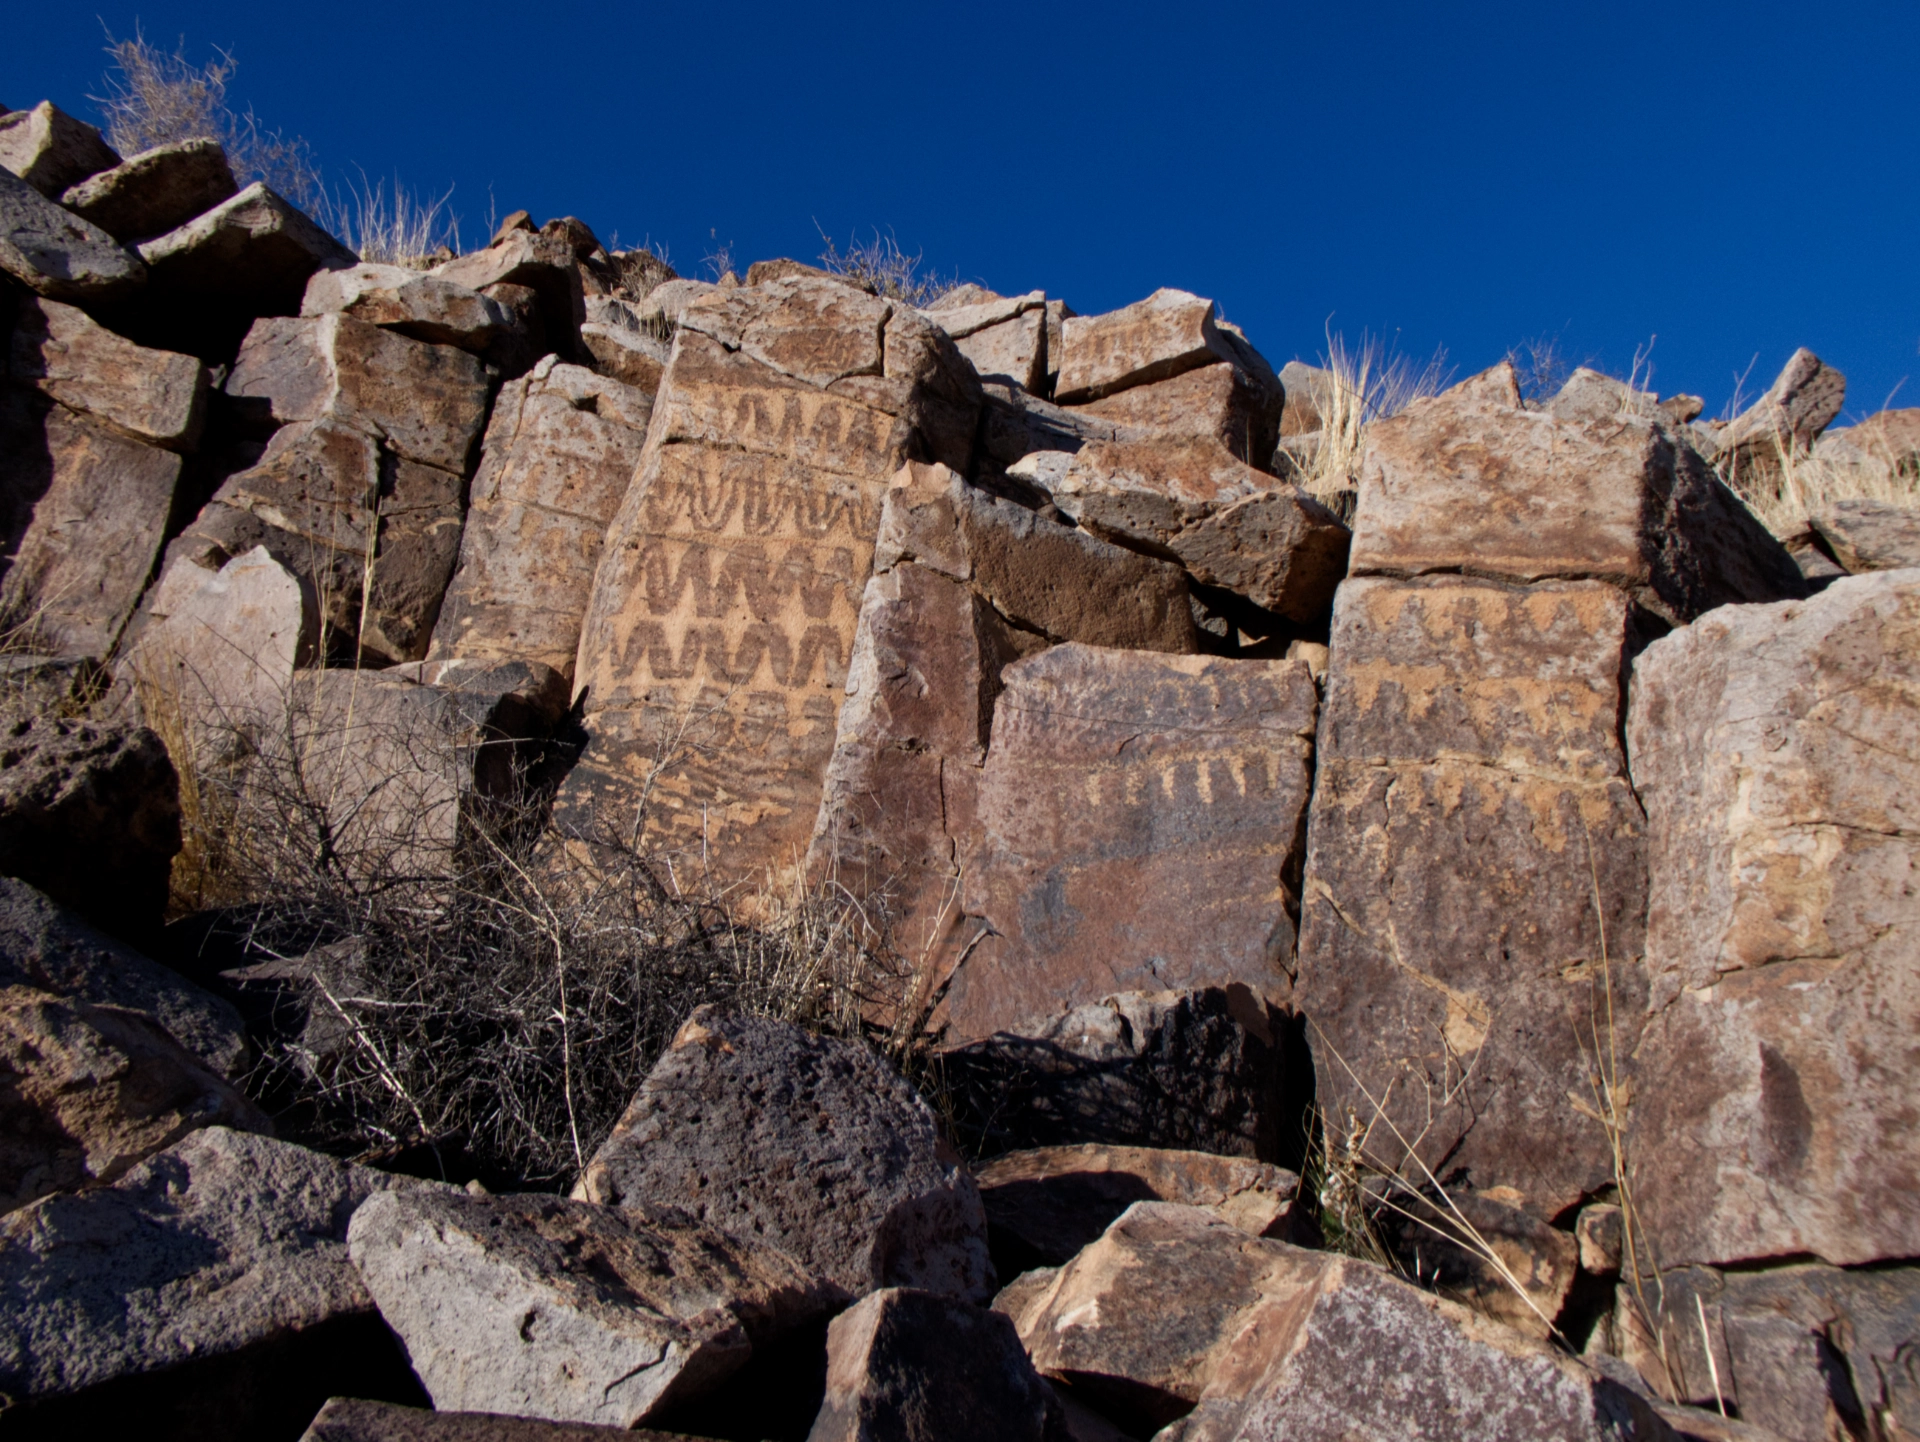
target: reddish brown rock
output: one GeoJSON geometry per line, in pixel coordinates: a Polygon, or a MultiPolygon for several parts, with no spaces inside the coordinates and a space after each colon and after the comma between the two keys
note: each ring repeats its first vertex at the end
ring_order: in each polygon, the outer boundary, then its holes
{"type": "Polygon", "coordinates": [[[1199,584],[1225,589],[1289,620],[1308,623],[1323,615],[1346,572],[1349,533],[1332,512],[1297,487],[1283,484],[1243,463],[1216,441],[1208,440],[1091,441],[1073,456],[1034,455],[1010,472],[1043,488],[1060,509],[1094,534],[1132,548],[1176,558],[1199,584]]]}
{"type": "Polygon", "coordinates": [[[1146,431],[1156,435],[1201,437],[1216,440],[1240,460],[1265,468],[1278,442],[1283,393],[1277,381],[1267,384],[1261,376],[1233,363],[1220,361],[1153,384],[1126,389],[1103,399],[1075,407],[1075,411],[1113,424],[1146,431]]]}
{"type": "Polygon", "coordinates": [[[669,358],[669,346],[650,334],[623,326],[590,322],[581,327],[581,338],[599,373],[651,396],[657,393],[669,358]]]}
{"type": "Polygon", "coordinates": [[[60,198],[62,205],[123,242],[139,242],[175,229],[236,194],[238,189],[222,145],[213,139],[196,138],[150,148],[69,187],[60,198]]]}
{"type": "Polygon", "coordinates": [[[1003,1276],[1037,1267],[1063,1265],[1094,1241],[1135,1201],[1158,1201],[1205,1208],[1250,1235],[1285,1237],[1291,1228],[1299,1177],[1291,1171],[1254,1160],[1187,1151],[1090,1143],[1010,1152],[979,1166],[976,1175],[987,1211],[996,1264],[1003,1276]]]}
{"type": "Polygon", "coordinates": [[[48,197],[57,200],[70,187],[119,163],[119,157],[94,128],[58,109],[48,100],[31,108],[0,115],[0,166],[48,197]]]}
{"type": "Polygon", "coordinates": [[[12,1210],[50,1193],[113,1181],[140,1162],[197,1129],[214,1124],[270,1134],[272,1124],[248,1100],[183,1047],[156,1021],[137,1012],[61,998],[26,986],[0,986],[0,1155],[0,1211],[12,1210]]]}
{"type": "Polygon", "coordinates": [[[1285,364],[1278,374],[1286,396],[1280,426],[1280,436],[1288,437],[1321,431],[1325,423],[1324,415],[1331,408],[1334,380],[1330,371],[1295,360],[1285,364]]]}
{"type": "Polygon", "coordinates": [[[1360,481],[1350,564],[1352,574],[1408,576],[1455,571],[1518,582],[1586,578],[1607,581],[1668,621],[1684,622],[1719,604],[1778,600],[1804,594],[1804,581],[1782,546],[1721,486],[1699,455],[1660,419],[1566,420],[1522,406],[1515,372],[1505,363],[1372,427],[1360,481]]]}
{"type": "Polygon", "coordinates": [[[309,282],[301,304],[301,315],[310,319],[337,313],[434,345],[448,345],[479,354],[487,353],[514,324],[507,307],[477,290],[398,266],[362,263],[345,269],[319,271],[309,282]]]}
{"type": "Polygon", "coordinates": [[[218,296],[224,303],[253,305],[255,314],[289,314],[297,310],[306,283],[316,270],[352,266],[359,258],[298,209],[258,181],[212,209],[136,248],[155,286],[176,293],[218,296]]]}
{"type": "Polygon", "coordinates": [[[131,440],[172,450],[192,451],[199,439],[205,411],[208,378],[206,368],[197,358],[138,346],[95,323],[79,308],[33,297],[21,302],[15,321],[8,374],[15,381],[34,388],[131,440]]]}
{"type": "Polygon", "coordinates": [[[920,1291],[892,1289],[876,1292],[834,1320],[828,1332],[827,1395],[807,1442],[938,1442],[956,1436],[1003,1439],[1007,1442],[1069,1442],[1066,1420],[1050,1388],[1034,1371],[1011,1324],[1003,1314],[920,1291]]]}
{"type": "Polygon", "coordinates": [[[964,470],[977,418],[978,388],[949,340],[918,313],[834,282],[804,277],[706,294],[686,307],[636,478],[608,532],[582,636],[576,679],[586,690],[587,751],[562,788],[556,812],[576,836],[631,832],[638,796],[650,795],[644,844],[688,865],[680,874],[708,886],[799,865],[813,829],[887,481],[913,451],[964,470]]]}
{"type": "Polygon", "coordinates": [[[530,660],[549,666],[571,681],[583,621],[606,530],[633,479],[653,405],[647,394],[548,357],[524,378],[504,386],[492,412],[462,538],[460,567],[450,584],[434,634],[429,659],[530,660]]]}
{"type": "Polygon", "coordinates": [[[503,229],[488,248],[441,264],[429,273],[434,277],[480,292],[501,284],[526,287],[537,296],[537,310],[547,349],[565,360],[583,362],[588,359],[578,341],[579,327],[585,318],[584,293],[571,242],[565,236],[503,229]]]}
{"type": "Polygon", "coordinates": [[[1635,1062],[1649,1081],[1636,1094],[1629,1135],[1637,1203],[1666,1265],[1731,1262],[1800,1254],[1843,1265],[1920,1254],[1920,1109],[1920,990],[1915,797],[1920,797],[1920,577],[1904,570],[1842,579],[1808,602],[1722,609],[1649,648],[1636,665],[1628,733],[1636,785],[1647,808],[1651,893],[1646,937],[1653,1005],[1635,1062]]]}
{"type": "Polygon", "coordinates": [[[1310,779],[1316,697],[1304,664],[1165,656],[1068,644],[1006,668],[972,826],[962,839],[962,901],[969,938],[946,999],[947,1039],[958,1044],[1037,1024],[1111,992],[1244,985],[1261,995],[1282,991],[1293,942],[1294,886],[1310,779]]]}
{"type": "Polygon", "coordinates": [[[1747,410],[1713,434],[1717,447],[1713,459],[1735,488],[1758,483],[1779,471],[1784,454],[1806,453],[1840,412],[1846,396],[1845,376],[1802,347],[1795,351],[1768,390],[1747,410]]]}
{"type": "Polygon", "coordinates": [[[1315,780],[1293,1005],[1304,1015],[1319,1078],[1318,1104],[1330,1133],[1368,1127],[1381,1169],[1421,1177],[1405,1153],[1409,1145],[1451,1185],[1514,1188],[1526,1210],[1547,1218],[1612,1181],[1612,1156],[1603,1127],[1591,1117],[1595,1050],[1630,1057],[1645,996],[1642,931],[1646,893],[1643,819],[1628,782],[1619,736],[1622,680],[1630,637],[1627,597],[1595,581],[1516,587],[1452,577],[1423,581],[1349,580],[1337,596],[1315,780]]]}
{"type": "Polygon", "coordinates": [[[1165,380],[1220,360],[1236,360],[1235,351],[1214,322],[1214,303],[1183,291],[1163,288],[1141,302],[1100,316],[1067,318],[1064,323],[1063,346],[1054,399],[1065,406],[1093,401],[1125,389],[1165,380]]]}
{"type": "Polygon", "coordinates": [[[1812,517],[1812,526],[1838,563],[1850,574],[1920,566],[1920,508],[1896,505],[1864,498],[1850,498],[1834,502],[1812,517]]]}

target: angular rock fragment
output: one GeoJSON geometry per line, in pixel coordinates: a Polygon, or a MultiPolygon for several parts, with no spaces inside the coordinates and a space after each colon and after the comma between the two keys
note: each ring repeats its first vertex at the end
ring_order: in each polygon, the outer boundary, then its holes
{"type": "Polygon", "coordinates": [[[1030,392],[1040,393],[1047,376],[1046,297],[1037,291],[1017,298],[985,297],[969,302],[943,297],[939,306],[926,312],[945,331],[981,377],[1008,382],[1030,392]]]}
{"type": "Polygon", "coordinates": [[[527,287],[538,298],[536,306],[546,348],[568,361],[586,361],[577,337],[584,317],[584,296],[572,244],[564,237],[519,230],[502,232],[487,249],[465,255],[435,267],[430,276],[476,291],[503,284],[527,287]]]}
{"type": "Polygon", "coordinates": [[[1646,806],[1650,892],[1646,947],[1653,1002],[1635,1064],[1658,1082],[1637,1092],[1628,1136],[1637,1204],[1667,1266],[1810,1254],[1837,1265],[1920,1255],[1920,1196],[1911,1100],[1920,1078],[1920,984],[1913,963],[1920,925],[1914,878],[1920,790],[1920,574],[1897,571],[1840,579],[1808,602],[1722,609],[1649,648],[1636,664],[1628,729],[1635,785],[1646,806]]]}
{"type": "Polygon", "coordinates": [[[1388,1194],[1386,1214],[1376,1223],[1402,1267],[1427,1288],[1539,1340],[1548,1341],[1574,1282],[1582,1250],[1574,1238],[1520,1209],[1483,1194],[1456,1190],[1441,1198],[1397,1186],[1388,1194]]]}
{"type": "Polygon", "coordinates": [[[1296,487],[1277,484],[1210,440],[1092,441],[1071,457],[1033,456],[1011,472],[1040,486],[1060,509],[1091,533],[1124,546],[1177,559],[1197,582],[1231,592],[1294,622],[1311,622],[1323,614],[1346,571],[1349,533],[1330,510],[1296,487]]]}
{"type": "Polygon", "coordinates": [[[618,1437],[630,1442],[690,1442],[681,1436],[648,1429],[629,1429],[550,1421],[492,1413],[431,1411],[379,1402],[337,1397],[329,1400],[315,1417],[299,1442],[609,1442],[618,1437]]]}
{"type": "Polygon", "coordinates": [[[1304,1016],[1319,1075],[1317,1103],[1330,1134],[1368,1126],[1384,1171],[1399,1172],[1414,1139],[1427,1166],[1444,1168],[1451,1185],[1514,1188],[1526,1209],[1546,1219],[1612,1181],[1613,1154],[1594,1110],[1596,1065],[1617,1055],[1625,1078],[1647,985],[1640,962],[1647,875],[1642,815],[1628,782],[1619,734],[1622,681],[1631,638],[1628,599],[1617,589],[1588,580],[1514,587],[1450,576],[1416,581],[1361,579],[1344,583],[1335,602],[1327,685],[1320,729],[1293,1006],[1304,1016]]]}
{"type": "Polygon", "coordinates": [[[1067,643],[1007,667],[994,711],[992,744],[982,771],[971,826],[961,838],[962,905],[970,938],[946,996],[948,1042],[974,1042],[1004,1030],[1025,1034],[1063,1012],[1113,992],[1245,985],[1261,996],[1282,992],[1293,948],[1295,891],[1311,772],[1317,694],[1305,664],[1126,652],[1067,643]]]}
{"type": "Polygon", "coordinates": [[[1736,488],[1751,484],[1779,470],[1784,454],[1806,453],[1843,408],[1846,390],[1845,376],[1802,347],[1794,352],[1771,386],[1750,408],[1713,434],[1717,448],[1712,457],[1736,488]]]}
{"type": "Polygon", "coordinates": [[[110,235],[50,201],[5,169],[0,167],[0,269],[36,293],[51,299],[78,302],[101,302],[123,297],[145,284],[148,269],[136,255],[116,244],[110,235]]]}
{"type": "Polygon", "coordinates": [[[1024,1442],[1068,1442],[1069,1435],[1059,1403],[1034,1370],[1011,1323],[1001,1313],[912,1289],[887,1289],[874,1293],[834,1320],[829,1330],[826,1398],[807,1442],[934,1442],[961,1436],[1024,1442]]]}
{"type": "Polygon", "coordinates": [[[11,1211],[49,1193],[115,1180],[135,1165],[192,1132],[211,1124],[270,1133],[272,1123],[247,1100],[172,1038],[157,1021],[139,1013],[60,997],[26,986],[0,986],[0,1179],[0,1211],[11,1211]]]}
{"type": "Polygon", "coordinates": [[[399,1336],[438,1410],[491,1412],[628,1427],[711,1391],[747,1362],[755,1348],[826,1313],[840,1295],[780,1251],[724,1234],[664,1210],[608,1209],[535,1194],[497,1197],[419,1191],[383,1193],[361,1204],[348,1231],[349,1253],[385,1319],[399,1336]]]}
{"type": "Polygon", "coordinates": [[[581,327],[581,338],[599,373],[651,396],[657,392],[669,358],[669,347],[650,334],[633,328],[589,321],[581,327]]]}
{"type": "Polygon", "coordinates": [[[1281,385],[1262,361],[1257,371],[1231,362],[1218,362],[1151,384],[1133,387],[1075,408],[1086,416],[1161,436],[1187,436],[1214,439],[1237,458],[1252,465],[1266,467],[1278,441],[1282,398],[1281,385]]]}
{"type": "Polygon", "coordinates": [[[1920,408],[1883,410],[1854,425],[1826,430],[1814,445],[1813,452],[1815,459],[1861,473],[1883,486],[1897,478],[1910,479],[1920,472],[1920,408]]]}
{"type": "Polygon", "coordinates": [[[1214,322],[1214,303],[1183,291],[1162,288],[1143,301],[1104,315],[1066,319],[1054,399],[1063,406],[1093,401],[1125,389],[1167,379],[1220,360],[1235,361],[1236,353],[1214,322]]]}
{"type": "Polygon", "coordinates": [[[63,206],[126,244],[144,241],[176,229],[235,195],[239,191],[223,148],[217,140],[196,138],[150,148],[71,186],[59,197],[63,206]]]}
{"type": "Polygon", "coordinates": [[[306,319],[337,313],[435,346],[451,346],[477,354],[486,353],[514,323],[506,307],[475,289],[393,265],[363,263],[345,269],[318,271],[307,284],[299,313],[306,319]]]}
{"type": "Polygon", "coordinates": [[[157,288],[195,294],[215,294],[228,303],[244,302],[255,308],[254,314],[293,314],[309,279],[317,270],[343,268],[356,264],[359,258],[284,198],[257,181],[220,204],[180,226],[136,247],[157,288]]]}
{"type": "Polygon", "coordinates": [[[977,418],[978,384],[945,335],[914,310],[831,281],[802,277],[706,294],[686,307],[636,478],[608,532],[583,632],[576,680],[584,689],[588,748],[556,799],[556,816],[573,835],[630,834],[639,795],[649,796],[644,844],[690,863],[713,884],[764,877],[800,863],[815,821],[882,501],[890,479],[912,452],[965,469],[977,418]]]}
{"type": "Polygon", "coordinates": [[[1289,437],[1320,431],[1326,423],[1325,417],[1332,408],[1335,382],[1332,372],[1295,360],[1284,364],[1278,376],[1284,391],[1284,407],[1280,422],[1280,436],[1289,437]]]}
{"type": "Polygon", "coordinates": [[[20,305],[15,321],[8,372],[11,380],[34,388],[132,440],[171,450],[192,451],[198,442],[205,412],[208,383],[207,369],[197,358],[135,345],[94,322],[79,308],[48,300],[28,299],[20,305]]]}
{"type": "Polygon", "coordinates": [[[7,1425],[30,1435],[113,1436],[136,1421],[143,1435],[170,1438],[295,1435],[328,1396],[349,1390],[406,1401],[420,1396],[401,1355],[347,1255],[345,1231],[355,1209],[377,1188],[417,1185],[259,1136],[214,1127],[196,1132],[105,1188],[43,1199],[0,1220],[0,1386],[14,1402],[7,1425]]]}
{"type": "Polygon", "coordinates": [[[1004,1276],[1030,1268],[1065,1264],[1094,1241],[1135,1201],[1157,1201],[1206,1208],[1243,1231],[1256,1236],[1284,1236],[1290,1227],[1299,1180],[1295,1173],[1251,1159],[1185,1151],[1088,1143],[1005,1153],[975,1170],[988,1217],[997,1266],[1004,1276]]]}
{"type": "Polygon", "coordinates": [[[249,332],[223,390],[249,423],[266,432],[293,422],[334,421],[371,435],[402,458],[462,476],[486,417],[489,386],[480,361],[456,348],[413,340],[349,316],[329,314],[309,319],[270,317],[257,322],[249,332]]]}
{"type": "Polygon", "coordinates": [[[1839,564],[1850,574],[1920,566],[1920,509],[1863,498],[1850,498],[1834,502],[1811,518],[1813,527],[1839,564]]]}
{"type": "Polygon", "coordinates": [[[584,618],[606,530],[632,482],[653,408],[650,397],[623,384],[548,358],[522,379],[503,386],[488,427],[479,469],[471,486],[471,509],[462,537],[460,566],[448,589],[434,634],[431,659],[536,660],[571,680],[584,618]]]}
{"type": "Polygon", "coordinates": [[[589,1163],[576,1195],[606,1205],[676,1208],[732,1235],[757,1238],[785,1250],[854,1298],[888,1286],[907,1286],[984,1303],[994,1291],[984,1215],[974,1181],[940,1135],[933,1114],[908,1084],[862,1045],[811,1035],[789,1024],[729,1016],[703,1006],[687,1020],[608,1140],[589,1163]]]}
{"type": "Polygon", "coordinates": [[[95,128],[63,112],[47,100],[29,109],[0,115],[0,166],[50,199],[57,199],[71,186],[119,163],[119,157],[95,128]]]}
{"type": "Polygon", "coordinates": [[[121,934],[138,933],[157,924],[166,900],[171,859],[181,846],[176,772],[160,739],[151,730],[43,716],[15,718],[4,726],[5,765],[0,767],[0,874],[23,880],[104,928],[121,934]]]}
{"type": "Polygon", "coordinates": [[[1636,386],[1585,366],[1575,369],[1558,392],[1543,408],[1559,420],[1586,423],[1604,423],[1626,417],[1647,417],[1653,415],[1658,402],[1657,396],[1636,386]]]}
{"type": "Polygon", "coordinates": [[[1350,565],[1352,574],[1408,576],[1457,571],[1516,582],[1591,578],[1617,585],[1653,613],[1680,624],[1719,604],[1785,599],[1804,594],[1804,581],[1784,549],[1718,481],[1693,448],[1658,419],[1568,420],[1522,407],[1514,369],[1505,363],[1372,427],[1360,481],[1350,565]]]}
{"type": "Polygon", "coordinates": [[[34,988],[96,1007],[121,1009],[149,1015],[218,1076],[236,1077],[248,1061],[249,1049],[241,1018],[228,1003],[194,986],[179,974],[99,931],[23,881],[0,878],[0,986],[34,988]]]}

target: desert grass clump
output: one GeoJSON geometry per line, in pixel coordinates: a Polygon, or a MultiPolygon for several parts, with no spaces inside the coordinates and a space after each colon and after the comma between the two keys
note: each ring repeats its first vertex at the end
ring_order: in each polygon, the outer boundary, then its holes
{"type": "Polygon", "coordinates": [[[1844,450],[1826,443],[1804,448],[1787,435],[1774,435],[1770,446],[1756,455],[1735,451],[1721,458],[1717,468],[1724,482],[1774,535],[1789,540],[1806,532],[1811,517],[1838,501],[1867,498],[1905,507],[1920,507],[1920,476],[1907,457],[1895,453],[1884,437],[1870,436],[1844,450]]]}
{"type": "Polygon", "coordinates": [[[1341,333],[1327,332],[1327,349],[1321,357],[1323,379],[1312,399],[1321,421],[1317,434],[1296,458],[1294,479],[1316,497],[1337,503],[1356,486],[1371,426],[1402,411],[1416,400],[1439,394],[1452,380],[1443,350],[1422,364],[1398,352],[1380,338],[1363,333],[1357,344],[1349,344],[1341,333]]]}
{"type": "Polygon", "coordinates": [[[321,207],[332,230],[366,262],[408,266],[435,258],[451,258],[461,252],[460,218],[448,208],[453,188],[431,199],[406,187],[396,175],[390,195],[384,179],[369,183],[363,174],[357,184],[336,195],[328,194],[321,207]]]}
{"type": "Polygon", "coordinates": [[[922,272],[923,252],[906,253],[891,233],[883,236],[876,230],[866,243],[851,238],[844,252],[824,230],[819,231],[825,247],[818,257],[823,269],[872,288],[880,296],[916,307],[926,307],[958,284],[957,278],[922,272]]]}

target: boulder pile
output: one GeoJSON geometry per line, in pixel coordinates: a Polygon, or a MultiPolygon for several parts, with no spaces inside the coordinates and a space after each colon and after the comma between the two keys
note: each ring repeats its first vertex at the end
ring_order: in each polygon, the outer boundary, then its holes
{"type": "Polygon", "coordinates": [[[94,130],[46,103],[0,119],[0,1429],[33,1435],[538,1441],[606,1436],[1298,1442],[1309,1438],[1874,1440],[1920,1436],[1920,508],[1920,412],[1888,412],[1836,431],[1845,378],[1804,350],[1753,408],[1725,424],[1587,369],[1536,398],[1505,362],[1368,425],[1353,475],[1314,469],[1342,407],[1337,374],[1268,360],[1204,298],[1169,288],[1106,315],[961,285],[927,305],[788,259],[708,283],[520,211],[475,253],[370,265],[204,140],[119,157],[94,130]],[[305,1085],[352,1051],[415,1105],[365,1028],[351,936],[318,935],[247,970],[176,972],[183,914],[261,900],[181,891],[221,824],[212,777],[294,774],[275,805],[330,817],[319,863],[339,885],[467,886],[488,867],[538,868],[554,895],[596,888],[622,856],[693,915],[684,945],[773,918],[781,897],[829,898],[879,966],[827,1036],[780,1015],[706,1005],[633,1052],[619,1123],[582,1134],[564,1014],[554,1056],[576,1165],[570,1196],[405,1175],[431,1127],[345,1160],[283,1139],[303,1113],[259,1063],[260,984],[307,988],[305,1085]],[[1815,463],[1860,485],[1780,539],[1741,500],[1815,463]]]}

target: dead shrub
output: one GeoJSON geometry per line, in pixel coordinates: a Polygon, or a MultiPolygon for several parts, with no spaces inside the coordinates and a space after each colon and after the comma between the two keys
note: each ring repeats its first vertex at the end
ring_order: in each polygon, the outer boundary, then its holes
{"type": "Polygon", "coordinates": [[[958,279],[919,271],[924,259],[923,253],[906,254],[891,231],[884,237],[876,230],[867,243],[851,239],[845,252],[815,222],[825,247],[817,258],[827,271],[873,288],[877,295],[916,307],[926,307],[958,284],[958,279]]]}

